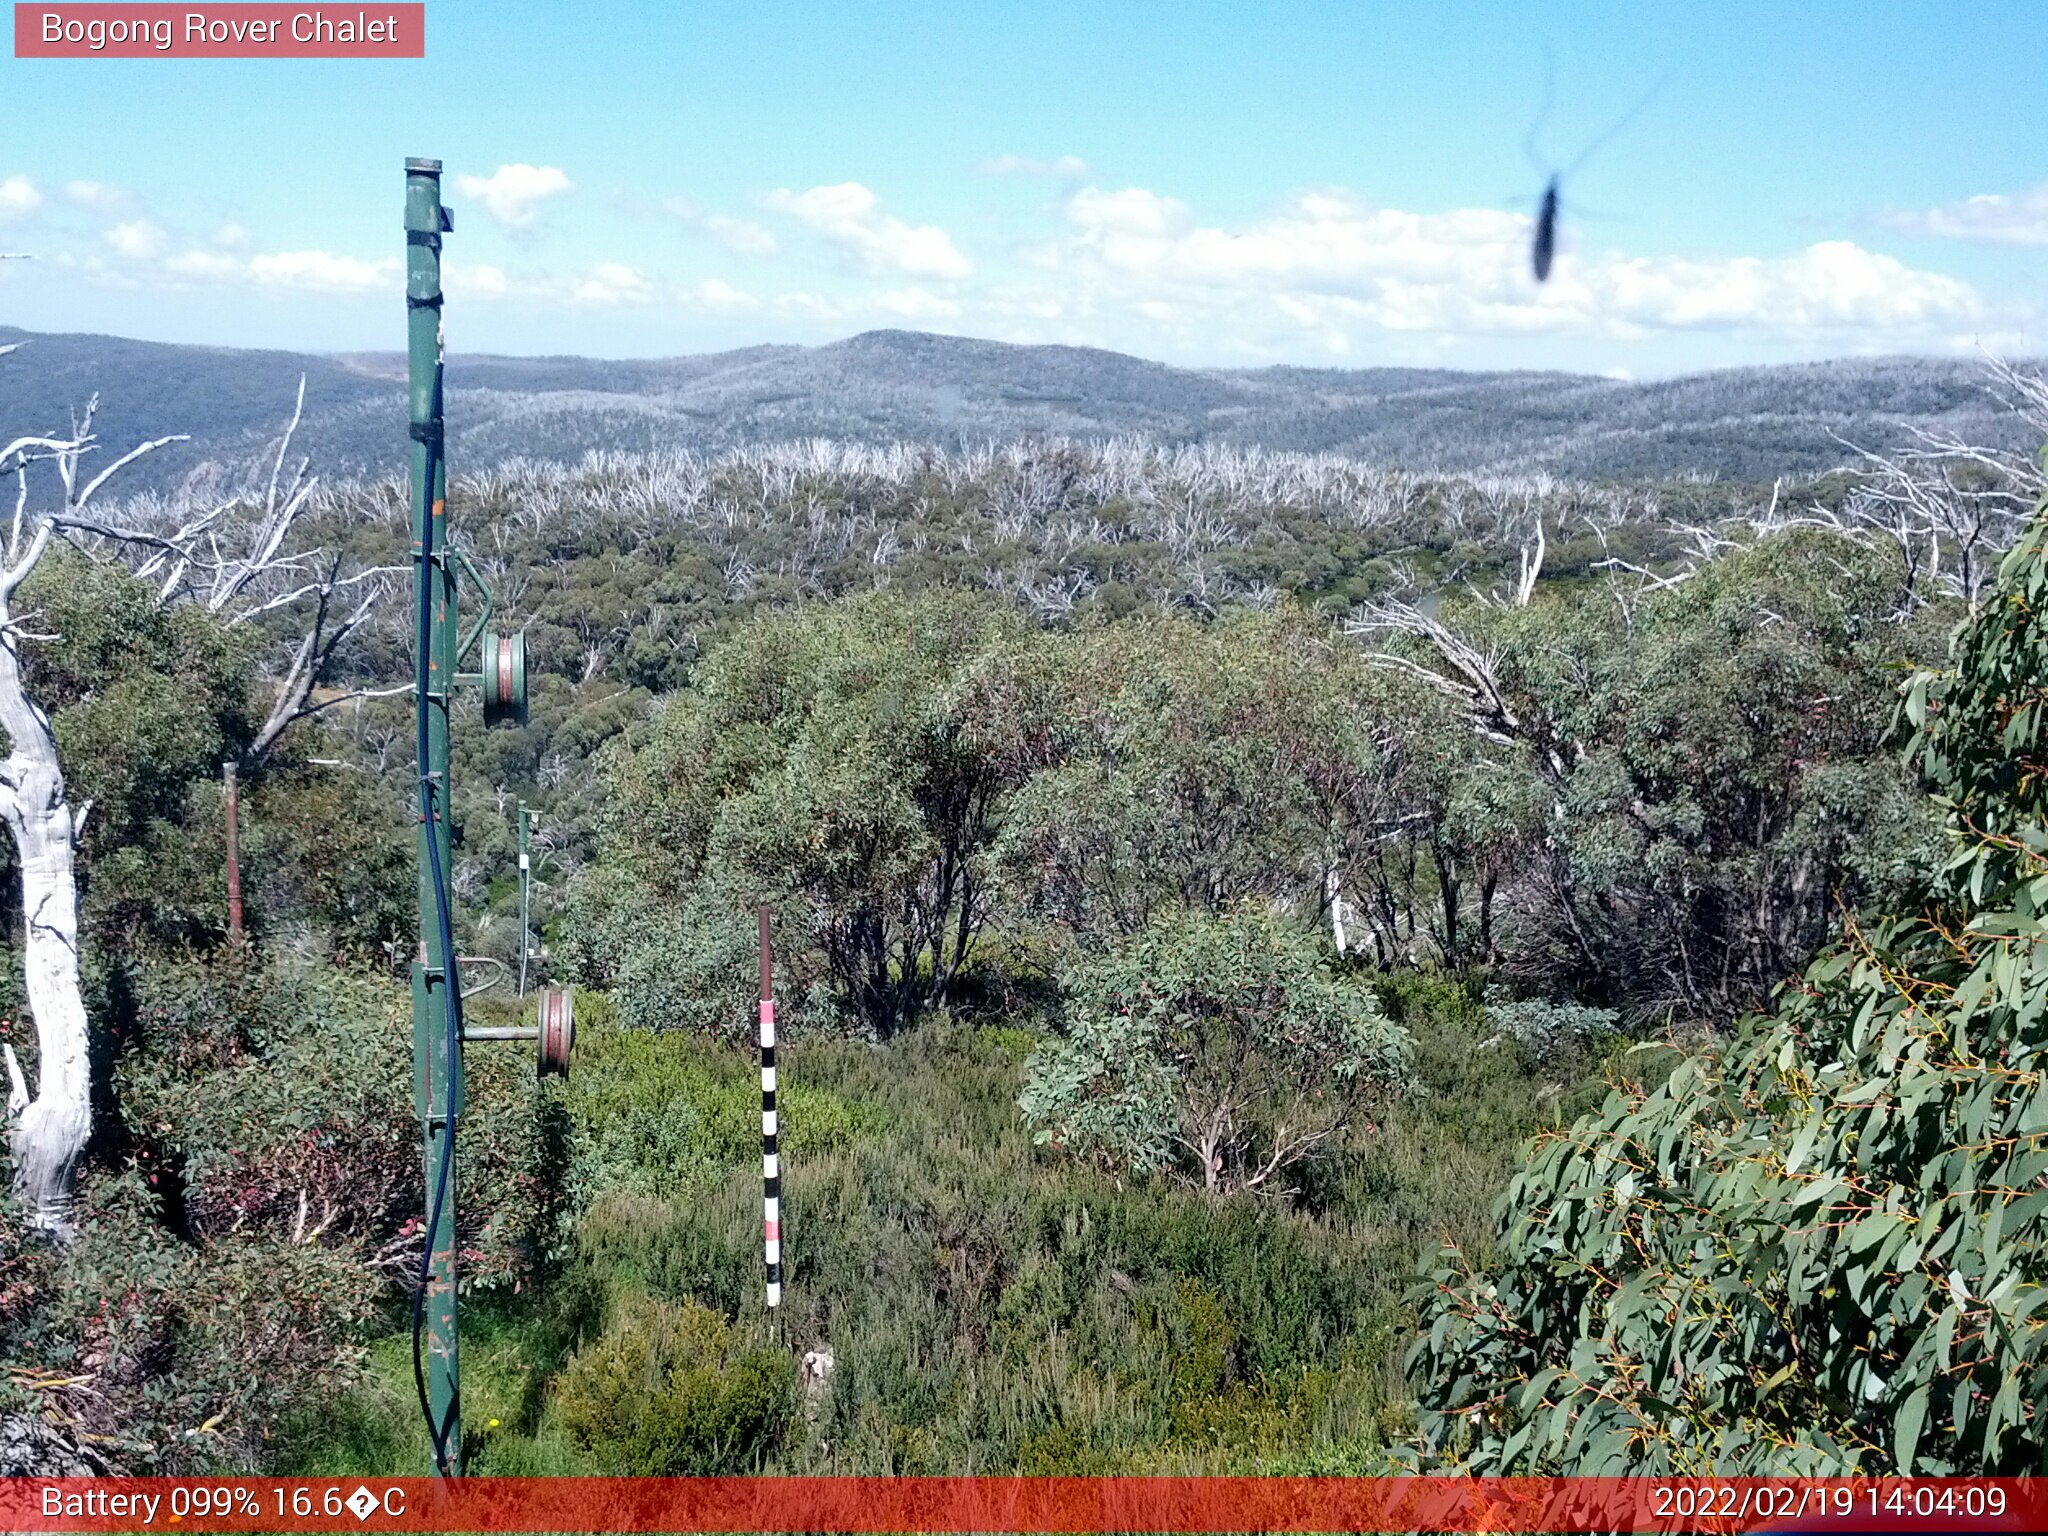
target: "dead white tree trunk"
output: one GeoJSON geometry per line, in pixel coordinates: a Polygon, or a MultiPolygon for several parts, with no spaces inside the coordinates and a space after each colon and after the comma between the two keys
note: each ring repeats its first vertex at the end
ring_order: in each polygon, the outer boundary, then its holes
{"type": "Polygon", "coordinates": [[[1538,506],[1534,513],[1534,534],[1533,545],[1523,545],[1519,551],[1519,572],[1514,601],[1516,607],[1528,607],[1544,563],[1547,548],[1542,508],[1538,506]]]}
{"type": "Polygon", "coordinates": [[[15,1194],[25,1207],[31,1227],[63,1239],[70,1235],[73,1175],[91,1132],[87,1020],[81,992],[77,938],[78,914],[73,857],[78,826],[68,799],[49,720],[25,693],[11,605],[13,591],[34,561],[10,567],[0,582],[0,683],[0,721],[12,748],[0,768],[0,810],[16,845],[26,919],[23,951],[27,998],[37,1037],[37,1085],[33,1096],[11,1044],[1,1043],[10,1085],[8,1108],[15,1194]]]}
{"type": "Polygon", "coordinates": [[[19,646],[33,635],[15,599],[56,537],[100,558],[118,559],[157,588],[159,603],[197,603],[230,628],[291,609],[304,630],[275,680],[272,705],[251,746],[250,759],[261,759],[288,727],[341,701],[313,698],[343,642],[369,618],[391,567],[340,575],[340,561],[317,549],[292,552],[289,545],[315,489],[303,460],[288,481],[282,476],[304,405],[304,382],[261,495],[239,495],[188,517],[184,507],[156,526],[115,526],[88,514],[94,498],[122,468],[183,436],[145,441],[81,483],[86,456],[95,450],[96,396],[68,437],[25,436],[0,449],[0,484],[13,475],[17,494],[0,567],[0,728],[7,736],[8,756],[0,762],[0,813],[14,840],[21,869],[26,989],[38,1045],[34,1091],[10,1043],[0,1042],[9,1081],[8,1108],[15,1189],[34,1228],[68,1240],[76,1167],[92,1133],[87,1021],[80,984],[76,847],[88,808],[70,804],[50,720],[26,689],[19,646]],[[44,514],[30,512],[28,466],[42,460],[53,465],[62,487],[61,506],[44,514]]]}
{"type": "Polygon", "coordinates": [[[24,981],[37,1042],[36,1081],[33,1093],[10,1041],[0,1043],[9,1082],[8,1108],[14,1189],[31,1227],[65,1242],[72,1234],[72,1199],[77,1163],[89,1140],[92,1128],[87,1021],[80,981],[75,854],[78,834],[88,808],[72,809],[49,717],[28,694],[22,673],[20,643],[33,637],[16,608],[17,594],[59,531],[72,523],[113,473],[175,438],[146,442],[79,487],[80,464],[92,441],[92,407],[69,439],[21,438],[0,449],[0,473],[17,477],[16,505],[0,576],[0,725],[8,739],[8,755],[0,763],[0,813],[14,841],[22,881],[24,981]],[[28,463],[53,459],[65,489],[63,510],[26,525],[28,463]]]}

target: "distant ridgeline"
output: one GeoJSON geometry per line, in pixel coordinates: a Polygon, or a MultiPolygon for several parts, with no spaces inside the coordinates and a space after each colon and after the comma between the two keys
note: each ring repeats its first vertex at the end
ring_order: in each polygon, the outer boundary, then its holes
{"type": "MultiPolygon", "coordinates": [[[[1648,480],[1694,477],[1758,481],[1822,473],[1852,458],[1843,440],[1874,449],[1895,446],[1910,426],[1952,434],[1980,446],[2022,448],[2019,425],[1985,392],[1983,368],[1968,360],[1893,358],[1726,370],[1646,383],[1554,373],[1396,369],[1185,370],[1106,351],[879,331],[820,347],[770,346],[667,360],[456,356],[449,366],[451,455],[459,469],[484,468],[515,457],[574,461],[590,450],[707,449],[815,437],[870,443],[910,440],[950,446],[1042,436],[1146,438],[1354,456],[1380,465],[1465,472],[1537,470],[1578,478],[1648,480]]],[[[403,361],[394,354],[325,355],[173,345],[87,335],[37,335],[0,326],[0,342],[32,340],[22,366],[0,374],[0,417],[29,426],[57,426],[95,390],[103,397],[102,429],[110,444],[173,432],[190,433],[193,446],[149,461],[160,485],[209,460],[240,462],[276,434],[302,373],[308,378],[308,420],[300,442],[326,477],[387,473],[403,462],[403,361]]]]}

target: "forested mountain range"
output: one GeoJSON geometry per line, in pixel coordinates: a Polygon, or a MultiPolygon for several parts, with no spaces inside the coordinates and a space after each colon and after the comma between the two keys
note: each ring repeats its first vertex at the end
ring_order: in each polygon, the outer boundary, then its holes
{"type": "MultiPolygon", "coordinates": [[[[926,441],[949,446],[1043,434],[1339,453],[1390,466],[1465,472],[1541,470],[1581,478],[1647,480],[1692,476],[1747,480],[1818,474],[1853,457],[1843,442],[1888,447],[1914,426],[1989,446],[2020,447],[2017,422],[1986,393],[1984,368],[1970,360],[1883,358],[1723,370],[1644,383],[1554,372],[1468,372],[1411,368],[1207,370],[1177,368],[1105,350],[1026,345],[880,330],[819,347],[767,346],[663,360],[455,355],[449,362],[451,450],[459,467],[485,467],[516,457],[573,462],[589,449],[706,449],[813,436],[860,442],[926,441]]],[[[331,355],[173,345],[90,335],[39,335],[0,326],[0,342],[31,341],[20,366],[0,372],[0,417],[27,427],[53,427],[97,389],[107,441],[189,432],[194,443],[147,466],[174,477],[207,460],[241,461],[277,430],[302,373],[307,379],[307,422],[300,441],[327,476],[390,470],[403,458],[403,357],[395,353],[331,355]]]]}

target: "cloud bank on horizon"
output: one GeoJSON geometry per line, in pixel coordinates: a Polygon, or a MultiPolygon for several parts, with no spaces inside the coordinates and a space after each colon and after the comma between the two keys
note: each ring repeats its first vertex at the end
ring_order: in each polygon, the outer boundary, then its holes
{"type": "Polygon", "coordinates": [[[2048,246],[2048,180],[2013,194],[1980,194],[1924,211],[1889,214],[1887,220],[1895,228],[1953,239],[2023,246],[2048,246]]]}
{"type": "MultiPolygon", "coordinates": [[[[685,236],[660,254],[562,265],[550,250],[550,214],[572,211],[580,182],[563,167],[515,162],[452,178],[448,198],[514,239],[509,262],[467,262],[452,247],[447,284],[455,298],[500,309],[626,311],[658,351],[702,321],[745,322],[760,340],[819,340],[878,325],[912,325],[1009,341],[1100,345],[1157,357],[1225,364],[1467,360],[1484,342],[1543,337],[1657,353],[1659,340],[1706,332],[1793,355],[2024,348],[2031,308],[1849,237],[1827,238],[1771,255],[1706,257],[1631,252],[1572,228],[1554,279],[1540,286],[1527,276],[1528,214],[1480,206],[1423,212],[1384,207],[1346,189],[1296,191],[1239,223],[1203,219],[1191,204],[1164,192],[1095,179],[1081,156],[1010,156],[976,166],[979,175],[1041,178],[1061,187],[1030,227],[996,248],[976,249],[941,226],[893,212],[878,191],[861,182],[763,190],[742,210],[711,210],[678,196],[662,205],[685,236]]],[[[240,224],[196,232],[146,215],[147,192],[92,180],[48,187],[27,170],[0,176],[0,225],[16,243],[33,243],[52,282],[175,296],[234,289],[364,299],[396,293],[403,274],[396,254],[306,248],[256,249],[240,224]]],[[[1882,217],[1885,226],[1958,241],[2048,245],[2048,184],[1882,217]]]]}

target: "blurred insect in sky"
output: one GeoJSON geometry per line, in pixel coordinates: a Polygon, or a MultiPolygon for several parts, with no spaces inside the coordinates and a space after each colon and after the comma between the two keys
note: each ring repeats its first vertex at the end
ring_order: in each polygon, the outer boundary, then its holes
{"type": "Polygon", "coordinates": [[[1535,221],[1531,252],[1532,269],[1538,283],[1548,280],[1555,253],[1556,227],[1559,197],[1559,175],[1552,173],[1541,196],[1535,221]]]}
{"type": "Polygon", "coordinates": [[[1564,170],[1545,170],[1545,164],[1537,152],[1536,139],[1551,109],[1553,83],[1549,58],[1546,53],[1545,89],[1542,107],[1524,139],[1525,154],[1546,180],[1534,221],[1531,246],[1531,269],[1538,284],[1548,280],[1556,253],[1561,183],[1582,168],[1592,156],[1630,124],[1662,90],[1669,77],[1659,81],[1618,119],[1589,143],[1564,170]]]}

